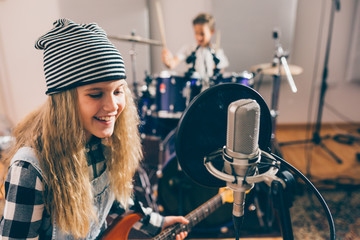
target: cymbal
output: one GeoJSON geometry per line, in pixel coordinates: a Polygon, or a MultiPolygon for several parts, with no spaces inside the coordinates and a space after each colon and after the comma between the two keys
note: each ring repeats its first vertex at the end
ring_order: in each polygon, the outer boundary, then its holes
{"type": "MultiPolygon", "coordinates": [[[[251,71],[257,73],[257,72],[262,74],[269,75],[277,75],[279,72],[279,66],[277,65],[273,66],[272,63],[265,63],[263,64],[255,65],[251,67],[251,71]]],[[[303,71],[303,69],[301,67],[294,65],[289,64],[290,73],[293,75],[298,75],[302,73],[303,71]]],[[[283,65],[282,64],[280,74],[282,75],[286,75],[283,65]]]]}
{"type": "Polygon", "coordinates": [[[154,45],[162,46],[163,45],[162,42],[155,40],[143,38],[139,36],[135,35],[126,35],[122,36],[108,36],[109,39],[116,40],[132,42],[147,44],[154,45]]]}

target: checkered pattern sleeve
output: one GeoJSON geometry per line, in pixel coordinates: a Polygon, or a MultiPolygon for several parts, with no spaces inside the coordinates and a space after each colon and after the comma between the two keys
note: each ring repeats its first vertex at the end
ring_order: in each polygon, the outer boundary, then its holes
{"type": "Polygon", "coordinates": [[[9,169],[5,184],[5,202],[4,211],[0,226],[0,239],[4,240],[13,239],[38,239],[41,225],[44,208],[43,193],[44,189],[41,176],[38,172],[30,163],[22,161],[16,161],[9,169]]]}
{"type": "MultiPolygon", "coordinates": [[[[146,207],[140,202],[131,198],[128,204],[129,210],[134,212],[143,214],[143,218],[133,225],[133,228],[146,234],[150,236],[154,236],[158,235],[161,231],[163,224],[164,220],[164,216],[161,215],[153,210],[152,208],[146,207]]],[[[116,217],[125,213],[125,210],[121,203],[115,201],[110,212],[109,217],[115,219],[116,217]]]]}
{"type": "Polygon", "coordinates": [[[141,231],[149,235],[150,236],[154,236],[158,235],[161,231],[164,221],[164,216],[163,216],[156,212],[154,212],[152,208],[148,207],[144,207],[142,203],[138,202],[141,208],[144,215],[144,216],[141,220],[134,224],[133,228],[141,231]]]}

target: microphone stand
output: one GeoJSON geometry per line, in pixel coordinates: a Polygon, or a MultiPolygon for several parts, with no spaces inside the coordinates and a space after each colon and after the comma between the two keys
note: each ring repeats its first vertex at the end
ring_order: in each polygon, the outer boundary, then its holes
{"type": "Polygon", "coordinates": [[[326,80],[328,75],[328,66],[329,56],[333,26],[335,8],[338,12],[340,9],[340,0],[333,0],[332,2],[330,19],[328,36],[326,49],[325,60],[322,78],[322,82],[320,90],[319,104],[318,109],[316,122],[315,126],[315,130],[313,133],[313,138],[308,140],[293,141],[281,143],[278,145],[282,146],[300,143],[304,143],[311,142],[323,148],[338,164],[342,164],[344,162],[340,158],[325,145],[322,141],[322,139],[326,139],[330,138],[330,134],[320,138],[321,123],[322,115],[323,111],[324,99],[327,88],[327,84],[326,80]]]}
{"type": "Polygon", "coordinates": [[[286,187],[284,188],[281,182],[275,179],[271,184],[271,194],[273,201],[274,207],[277,211],[279,215],[280,220],[281,232],[284,240],[294,240],[290,213],[289,209],[292,207],[294,192],[296,181],[292,174],[288,171],[284,171],[280,173],[280,177],[285,183],[286,187]]]}
{"type": "MultiPolygon", "coordinates": [[[[263,159],[272,160],[272,163],[263,163],[266,166],[271,166],[266,172],[261,173],[257,173],[251,176],[246,174],[243,176],[236,175],[235,173],[229,174],[219,170],[214,166],[212,162],[215,162],[222,158],[222,150],[220,149],[204,157],[204,164],[209,173],[217,178],[227,182],[227,186],[234,191],[244,193],[249,190],[257,183],[263,182],[271,188],[271,195],[273,198],[274,206],[277,210],[280,220],[281,232],[284,240],[293,240],[293,233],[289,208],[292,206],[296,181],[292,174],[288,171],[277,172],[280,168],[280,161],[275,160],[275,158],[267,152],[261,151],[261,158],[263,159]]],[[[236,224],[234,219],[235,236],[236,240],[240,239],[240,228],[239,224],[236,224]]],[[[259,165],[263,164],[260,162],[252,164],[259,165]]],[[[239,219],[243,220],[245,216],[240,216],[239,219]]]]}

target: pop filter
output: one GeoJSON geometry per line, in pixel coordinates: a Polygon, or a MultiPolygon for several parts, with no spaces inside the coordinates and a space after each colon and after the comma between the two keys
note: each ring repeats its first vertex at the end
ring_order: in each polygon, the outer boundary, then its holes
{"type": "MultiPolygon", "coordinates": [[[[182,115],[177,126],[176,134],[175,147],[176,155],[180,165],[185,174],[195,182],[203,186],[210,187],[222,187],[226,186],[226,182],[219,179],[210,174],[204,165],[204,157],[226,145],[227,121],[228,106],[233,102],[242,99],[251,99],[256,100],[260,107],[259,149],[267,150],[270,144],[271,133],[272,131],[270,111],[263,98],[256,91],[249,87],[236,83],[223,83],[209,88],[198,95],[193,99],[182,115]]],[[[223,161],[219,161],[218,165],[214,164],[215,167],[221,170],[223,166],[223,161]]]]}

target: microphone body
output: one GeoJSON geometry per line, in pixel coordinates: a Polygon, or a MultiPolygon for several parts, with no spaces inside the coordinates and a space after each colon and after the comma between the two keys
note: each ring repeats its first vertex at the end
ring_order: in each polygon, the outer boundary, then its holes
{"type": "Polygon", "coordinates": [[[238,237],[243,218],[245,202],[245,192],[251,189],[255,185],[246,183],[246,177],[257,175],[257,164],[260,160],[260,151],[258,145],[260,121],[260,108],[256,101],[251,99],[241,99],[230,104],[228,108],[227,133],[226,146],[223,153],[224,165],[224,170],[227,174],[235,176],[240,176],[244,178],[244,182],[227,182],[228,187],[233,190],[234,197],[233,208],[233,216],[235,231],[238,237]]]}

